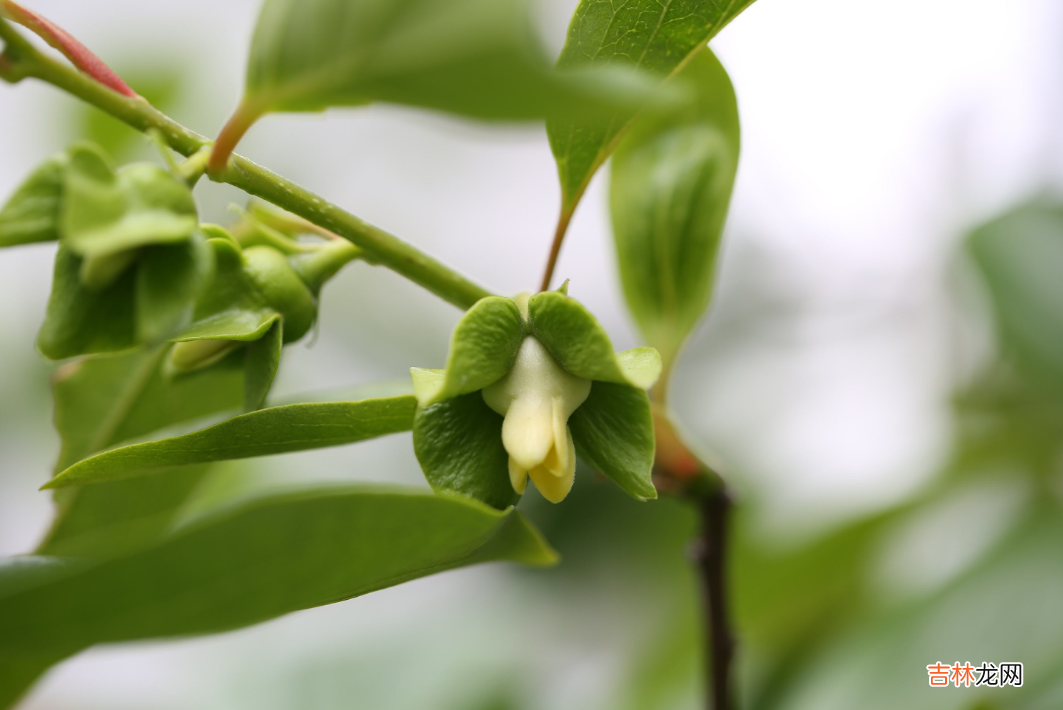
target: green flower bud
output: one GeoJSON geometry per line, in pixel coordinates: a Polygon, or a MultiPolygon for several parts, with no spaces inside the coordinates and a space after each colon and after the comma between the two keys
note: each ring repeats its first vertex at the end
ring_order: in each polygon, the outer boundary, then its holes
{"type": "Polygon", "coordinates": [[[176,343],[170,354],[169,362],[174,372],[190,372],[207,367],[218,362],[239,346],[244,345],[241,341],[217,339],[215,340],[199,340],[180,342],[176,343]]]}
{"type": "Polygon", "coordinates": [[[267,304],[281,314],[284,328],[283,339],[285,343],[296,341],[301,338],[310,330],[316,317],[317,305],[314,295],[307,284],[302,280],[285,256],[271,247],[256,246],[243,250],[247,272],[267,304]]]}

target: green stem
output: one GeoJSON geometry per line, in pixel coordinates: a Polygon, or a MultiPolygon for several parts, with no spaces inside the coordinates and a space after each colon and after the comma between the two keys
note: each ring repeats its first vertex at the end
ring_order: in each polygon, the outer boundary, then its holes
{"type": "MultiPolygon", "coordinates": [[[[489,292],[413,246],[347,212],[310,191],[241,156],[233,154],[224,170],[209,176],[212,180],[229,184],[295,214],[348,240],[364,250],[368,259],[389,268],[456,306],[467,309],[489,292]]],[[[7,44],[7,55],[10,65],[0,78],[32,77],[53,85],[89,103],[140,131],[155,130],[172,149],[188,158],[211,143],[207,138],[183,126],[140,99],[123,96],[72,68],[46,57],[37,51],[0,18],[0,36],[7,44]]]]}

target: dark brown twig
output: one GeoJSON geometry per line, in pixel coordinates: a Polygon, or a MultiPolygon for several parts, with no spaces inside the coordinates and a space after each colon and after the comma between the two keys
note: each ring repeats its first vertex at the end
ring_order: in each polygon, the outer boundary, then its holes
{"type": "Polygon", "coordinates": [[[725,489],[721,485],[697,499],[700,527],[695,543],[695,559],[701,582],[707,642],[706,657],[706,675],[710,682],[708,707],[712,710],[731,710],[733,703],[731,669],[734,653],[735,642],[729,622],[726,567],[729,518],[732,502],[725,489]]]}

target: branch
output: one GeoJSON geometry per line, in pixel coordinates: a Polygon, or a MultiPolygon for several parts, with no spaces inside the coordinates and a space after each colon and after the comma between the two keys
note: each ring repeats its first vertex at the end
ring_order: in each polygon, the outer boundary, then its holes
{"type": "Polygon", "coordinates": [[[733,707],[731,670],[735,643],[729,620],[727,586],[727,550],[731,500],[723,487],[718,487],[697,501],[701,527],[695,542],[695,556],[703,594],[703,607],[708,645],[706,657],[706,675],[710,682],[711,710],[729,710],[733,707]]]}
{"type": "MultiPolygon", "coordinates": [[[[345,238],[364,250],[368,259],[387,267],[458,307],[466,309],[491,293],[411,245],[347,212],[308,190],[235,153],[224,169],[209,175],[212,180],[229,184],[284,209],[345,238]]],[[[25,77],[35,78],[68,92],[142,132],[155,131],[170,148],[188,158],[210,143],[207,138],[183,126],[140,99],[124,96],[98,82],[91,77],[41,54],[0,17],[0,37],[6,42],[5,61],[0,68],[0,78],[13,82],[25,77]]]]}
{"type": "Polygon", "coordinates": [[[695,507],[699,518],[699,529],[692,546],[693,557],[700,580],[706,644],[706,686],[710,696],[706,706],[710,710],[731,710],[735,706],[732,681],[732,671],[735,643],[729,615],[727,549],[732,501],[724,481],[718,473],[698,458],[682,441],[660,400],[662,392],[656,389],[653,409],[656,441],[654,481],[659,491],[683,498],[695,507]]]}

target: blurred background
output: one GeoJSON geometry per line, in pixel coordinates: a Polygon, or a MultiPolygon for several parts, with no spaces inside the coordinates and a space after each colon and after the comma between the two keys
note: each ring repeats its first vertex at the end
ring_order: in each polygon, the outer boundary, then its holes
{"type": "MultiPolygon", "coordinates": [[[[712,43],[735,83],[742,120],[743,152],[713,310],[686,350],[674,379],[673,404],[693,442],[718,454],[740,498],[731,566],[742,707],[759,709],[952,708],[959,710],[1063,707],[1063,456],[1063,375],[1063,246],[1063,218],[1025,219],[1023,211],[983,229],[975,263],[965,246],[971,229],[1026,202],[1063,199],[1063,9],[1057,0],[905,0],[889,3],[759,0],[712,43]],[[1023,689],[928,689],[925,665],[937,662],[1025,662],[1023,689]],[[1008,250],[1015,219],[1038,247],[1025,262],[1008,250]]],[[[24,709],[202,708],[685,709],[701,706],[700,613],[685,554],[694,516],[674,500],[638,504],[584,470],[570,499],[555,508],[532,493],[522,505],[564,557],[560,567],[542,572],[497,565],[452,572],[228,634],[199,639],[94,648],[51,670],[23,702],[24,709]]],[[[491,127],[391,106],[268,118],[251,130],[240,151],[441,258],[499,293],[534,289],[546,256],[559,202],[554,163],[541,126],[491,127]]],[[[137,90],[186,125],[213,136],[238,100],[257,0],[160,2],[37,0],[32,6],[85,41],[137,90]]],[[[325,289],[318,337],[287,352],[274,396],[407,378],[408,366],[440,367],[458,311],[386,270],[355,264],[325,289]]],[[[58,445],[50,423],[49,367],[32,348],[49,289],[53,245],[34,245],[0,254],[0,555],[31,551],[51,519],[51,497],[35,489],[48,478],[58,445]]],[[[122,159],[159,159],[145,139],[51,88],[29,82],[0,88],[0,195],[7,195],[38,161],[77,138],[97,139],[122,159]]],[[[602,170],[577,213],[557,270],[623,349],[639,344],[616,279],[602,170]]],[[[405,434],[377,441],[235,465],[221,473],[263,488],[332,479],[425,484],[405,434]]],[[[576,0],[539,0],[542,34],[552,51],[559,52],[576,0]]],[[[227,205],[247,198],[232,188],[204,182],[196,189],[204,221],[228,222],[227,205]]]]}

